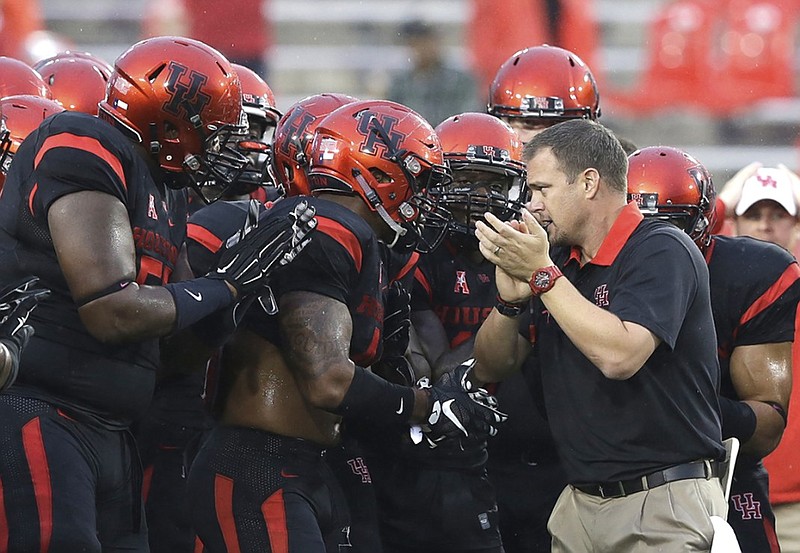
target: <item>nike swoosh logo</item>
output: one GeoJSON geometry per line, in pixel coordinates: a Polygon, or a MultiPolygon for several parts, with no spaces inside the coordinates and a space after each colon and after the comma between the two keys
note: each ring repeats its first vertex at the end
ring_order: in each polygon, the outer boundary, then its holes
{"type": "Polygon", "coordinates": [[[227,272],[228,268],[229,270],[239,256],[237,256],[233,258],[229,264],[223,267],[221,267],[217,268],[217,273],[223,274],[227,272]]]}
{"type": "Polygon", "coordinates": [[[442,406],[442,412],[465,436],[469,436],[469,434],[456,415],[452,410],[451,404],[455,401],[453,398],[444,402],[442,406]]]}
{"type": "Polygon", "coordinates": [[[202,298],[202,293],[199,292],[195,293],[187,289],[185,289],[186,293],[195,300],[199,302],[202,301],[203,297],[202,298]]]}
{"type": "Polygon", "coordinates": [[[298,474],[294,474],[286,473],[285,469],[282,469],[280,473],[281,477],[286,478],[296,478],[300,476],[298,474]]]}
{"type": "Polygon", "coordinates": [[[401,397],[400,404],[398,410],[395,412],[398,414],[402,414],[403,412],[404,402],[404,398],[401,397]]]}

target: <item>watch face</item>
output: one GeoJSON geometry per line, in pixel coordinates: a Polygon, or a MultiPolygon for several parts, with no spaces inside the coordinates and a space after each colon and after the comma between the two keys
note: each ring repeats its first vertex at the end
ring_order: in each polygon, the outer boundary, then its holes
{"type": "Polygon", "coordinates": [[[542,271],[536,273],[534,281],[534,285],[538,288],[544,288],[548,286],[552,277],[549,273],[542,271]]]}

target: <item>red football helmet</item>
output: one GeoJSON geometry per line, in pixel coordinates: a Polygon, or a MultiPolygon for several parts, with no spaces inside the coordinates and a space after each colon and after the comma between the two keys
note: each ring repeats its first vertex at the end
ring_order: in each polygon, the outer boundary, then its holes
{"type": "Polygon", "coordinates": [[[547,45],[542,45],[524,49],[514,54],[499,68],[490,87],[488,113],[498,117],[508,117],[539,118],[559,120],[581,118],[594,120],[600,116],[599,95],[595,80],[589,68],[578,56],[566,49],[547,45]]]}
{"type": "MultiPolygon", "coordinates": [[[[228,191],[229,195],[238,196],[249,194],[263,186],[276,188],[269,165],[272,133],[281,115],[277,109],[273,92],[267,84],[256,72],[245,66],[231,63],[241,82],[243,98],[243,109],[247,116],[249,128],[247,136],[238,143],[239,151],[249,157],[250,162],[238,179],[228,191]]],[[[276,194],[280,196],[283,189],[277,189],[276,194]]]]}
{"type": "Polygon", "coordinates": [[[252,127],[253,123],[260,125],[262,132],[257,138],[251,134],[251,138],[262,140],[268,128],[275,127],[282,114],[277,108],[274,94],[266,82],[253,70],[245,66],[234,63],[232,65],[240,80],[243,98],[243,108],[252,127]]]}
{"type": "Polygon", "coordinates": [[[508,220],[519,214],[527,199],[526,167],[522,160],[522,144],[511,127],[500,119],[484,113],[464,113],[448,118],[437,126],[435,131],[441,142],[445,157],[453,173],[453,183],[449,186],[432,189],[430,193],[454,215],[450,231],[474,236],[475,223],[486,211],[490,211],[502,220],[508,220]]]}
{"type": "Polygon", "coordinates": [[[628,183],[628,195],[630,201],[636,201],[645,216],[658,218],[671,222],[686,232],[701,249],[705,249],[709,243],[716,220],[715,200],[716,195],[710,174],[700,162],[687,153],[673,147],[656,146],[639,149],[629,156],[628,183]]]}
{"type": "Polygon", "coordinates": [[[450,172],[445,162],[440,142],[433,128],[418,114],[406,106],[385,100],[372,100],[356,102],[342,106],[320,121],[316,129],[311,150],[311,162],[308,174],[312,193],[327,191],[360,196],[372,211],[376,212],[395,234],[388,247],[415,247],[422,252],[431,250],[441,241],[449,220],[449,212],[434,206],[428,195],[430,189],[450,183],[450,172]]]}
{"type": "Polygon", "coordinates": [[[51,92],[40,75],[34,69],[18,59],[8,57],[0,56],[0,98],[15,95],[33,95],[51,99],[52,95],[51,92]]]}
{"type": "Polygon", "coordinates": [[[311,145],[316,127],[323,118],[341,106],[357,101],[355,97],[336,93],[323,93],[307,97],[293,104],[278,122],[273,138],[271,165],[276,182],[284,187],[288,196],[308,195],[310,191],[307,176],[311,145]]]}
{"type": "Polygon", "coordinates": [[[134,141],[143,144],[173,180],[167,183],[173,187],[193,186],[206,201],[197,183],[213,182],[224,190],[238,178],[249,160],[236,149],[236,143],[245,133],[240,82],[229,61],[221,54],[202,42],[182,37],[158,37],[137,42],[116,60],[105,100],[100,103],[99,116],[109,121],[134,141]],[[187,180],[179,174],[192,175],[187,180]]]}
{"type": "Polygon", "coordinates": [[[87,53],[73,52],[64,52],[39,62],[34,66],[51,90],[54,99],[68,110],[82,112],[97,115],[99,102],[105,98],[107,85],[113,69],[108,63],[87,53]]]}
{"type": "Polygon", "coordinates": [[[7,133],[4,140],[0,139],[2,144],[0,152],[0,189],[4,184],[5,178],[12,160],[23,140],[41,124],[44,119],[56,113],[64,111],[63,107],[55,101],[32,95],[17,95],[4,98],[0,101],[0,111],[7,133]]]}

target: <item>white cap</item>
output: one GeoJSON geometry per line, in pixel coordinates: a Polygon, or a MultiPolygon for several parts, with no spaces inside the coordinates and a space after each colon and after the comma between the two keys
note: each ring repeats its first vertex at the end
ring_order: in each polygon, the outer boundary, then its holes
{"type": "Polygon", "coordinates": [[[791,178],[784,172],[776,168],[768,168],[762,167],[753,175],[746,180],[743,186],[741,198],[735,208],[735,214],[739,216],[746,212],[752,205],[763,200],[771,200],[778,203],[792,216],[796,216],[797,212],[791,178]]]}

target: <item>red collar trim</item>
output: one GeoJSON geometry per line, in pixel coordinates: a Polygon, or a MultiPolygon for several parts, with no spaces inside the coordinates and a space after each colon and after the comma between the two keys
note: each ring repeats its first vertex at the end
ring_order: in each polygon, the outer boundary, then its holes
{"type": "MultiPolygon", "coordinates": [[[[608,234],[603,241],[596,256],[588,262],[595,265],[606,266],[610,266],[615,260],[622,248],[643,219],[643,216],[635,202],[629,202],[622,210],[613,224],[608,234]]],[[[581,261],[581,251],[573,245],[569,260],[581,261]]]]}

